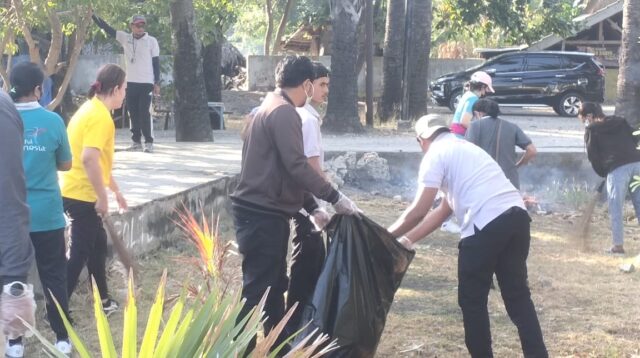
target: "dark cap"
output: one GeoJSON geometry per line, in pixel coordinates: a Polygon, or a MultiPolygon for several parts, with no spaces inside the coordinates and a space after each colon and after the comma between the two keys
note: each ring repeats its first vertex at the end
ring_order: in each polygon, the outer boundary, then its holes
{"type": "Polygon", "coordinates": [[[134,15],[131,20],[131,24],[137,24],[142,23],[146,24],[146,20],[144,16],[140,15],[134,15]]]}

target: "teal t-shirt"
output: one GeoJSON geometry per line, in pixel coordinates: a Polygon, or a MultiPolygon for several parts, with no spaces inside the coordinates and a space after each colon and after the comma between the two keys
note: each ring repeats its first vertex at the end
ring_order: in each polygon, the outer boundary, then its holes
{"type": "Polygon", "coordinates": [[[30,232],[50,231],[66,227],[65,223],[61,193],[58,181],[57,164],[71,161],[71,153],[64,123],[60,116],[32,102],[33,103],[16,104],[24,124],[24,135],[23,160],[27,189],[27,202],[30,208],[31,215],[30,232]]]}
{"type": "Polygon", "coordinates": [[[462,115],[465,113],[473,113],[473,105],[478,101],[479,97],[475,93],[471,91],[467,91],[461,98],[454,114],[453,118],[452,123],[460,123],[462,119],[462,115]]]}

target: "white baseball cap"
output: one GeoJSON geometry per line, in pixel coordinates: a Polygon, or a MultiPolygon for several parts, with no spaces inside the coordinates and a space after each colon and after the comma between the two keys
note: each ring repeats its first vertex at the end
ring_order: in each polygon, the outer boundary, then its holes
{"type": "Polygon", "coordinates": [[[474,73],[473,73],[470,79],[470,81],[475,82],[479,82],[484,84],[488,86],[488,88],[489,92],[494,93],[496,93],[495,92],[492,86],[492,79],[490,75],[483,71],[478,71],[474,73]]]}
{"type": "Polygon", "coordinates": [[[434,134],[438,130],[444,128],[448,129],[447,122],[445,118],[438,114],[429,114],[419,118],[415,125],[415,130],[418,137],[425,139],[430,139],[434,134]]]}

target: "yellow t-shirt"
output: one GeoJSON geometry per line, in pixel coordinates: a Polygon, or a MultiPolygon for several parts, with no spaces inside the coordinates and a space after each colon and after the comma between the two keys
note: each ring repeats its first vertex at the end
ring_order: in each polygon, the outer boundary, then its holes
{"type": "Polygon", "coordinates": [[[109,186],[112,169],[115,139],[115,126],[109,110],[98,98],[94,97],[83,104],[73,116],[70,121],[67,129],[72,155],[72,168],[62,174],[62,196],[68,198],[89,202],[94,202],[98,199],[96,193],[87,175],[82,162],[82,155],[83,149],[88,147],[100,149],[100,165],[104,185],[109,186]]]}

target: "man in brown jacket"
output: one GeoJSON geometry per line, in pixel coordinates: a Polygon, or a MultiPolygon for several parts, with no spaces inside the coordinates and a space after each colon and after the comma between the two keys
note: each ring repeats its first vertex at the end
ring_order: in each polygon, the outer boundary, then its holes
{"type": "Polygon", "coordinates": [[[241,318],[257,305],[268,288],[270,289],[264,309],[266,313],[265,334],[283,318],[285,311],[284,293],[288,286],[286,257],[290,232],[288,220],[303,207],[311,214],[317,207],[313,195],[332,204],[337,214],[357,215],[359,210],[353,202],[335,189],[322,175],[309,165],[303,149],[302,122],[295,108],[303,106],[312,94],[313,66],[310,58],[298,56],[287,56],[276,67],[276,90],[267,95],[247,129],[243,146],[241,171],[238,185],[231,197],[238,249],[242,256],[243,287],[242,296],[247,300],[239,317],[241,318]]]}

